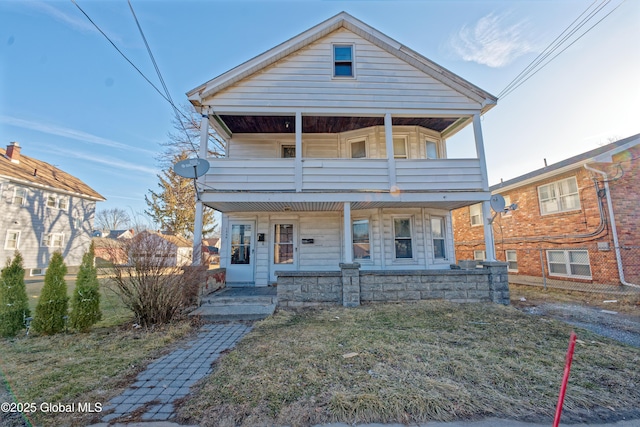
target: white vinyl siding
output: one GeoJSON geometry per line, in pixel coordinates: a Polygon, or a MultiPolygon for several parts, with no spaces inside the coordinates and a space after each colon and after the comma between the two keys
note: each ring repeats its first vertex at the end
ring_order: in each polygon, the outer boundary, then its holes
{"type": "Polygon", "coordinates": [[[482,204],[480,203],[478,204],[472,205],[469,207],[470,215],[471,226],[479,226],[483,225],[482,204]]]}
{"type": "Polygon", "coordinates": [[[505,258],[508,265],[507,267],[508,271],[513,272],[518,272],[517,253],[515,250],[506,250],[505,253],[505,258]]]}
{"type": "Polygon", "coordinates": [[[538,187],[538,194],[540,209],[542,215],[576,210],[580,210],[580,202],[577,182],[575,177],[568,178],[544,185],[538,187]]]}
{"type": "Polygon", "coordinates": [[[364,110],[384,112],[395,109],[480,109],[479,103],[463,95],[367,40],[346,29],[335,31],[256,74],[216,94],[215,101],[217,111],[230,111],[251,108],[275,111],[289,112],[293,109],[324,108],[360,108],[364,110]],[[333,78],[333,48],[335,44],[353,44],[355,58],[354,71],[357,78],[333,78]]]}
{"type": "Polygon", "coordinates": [[[551,275],[580,278],[591,279],[591,274],[588,250],[547,250],[547,257],[549,273],[551,275]]]}
{"type": "Polygon", "coordinates": [[[6,250],[15,250],[19,249],[20,237],[21,232],[17,230],[8,230],[6,236],[4,248],[6,250]]]}

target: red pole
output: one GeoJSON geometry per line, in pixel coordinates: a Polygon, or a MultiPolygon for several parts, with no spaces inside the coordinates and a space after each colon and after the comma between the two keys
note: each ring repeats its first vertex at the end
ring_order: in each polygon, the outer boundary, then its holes
{"type": "Polygon", "coordinates": [[[574,350],[577,337],[573,330],[570,335],[569,347],[567,352],[564,373],[562,382],[554,420],[553,427],[558,427],[560,422],[561,414],[568,381],[574,350]]]}

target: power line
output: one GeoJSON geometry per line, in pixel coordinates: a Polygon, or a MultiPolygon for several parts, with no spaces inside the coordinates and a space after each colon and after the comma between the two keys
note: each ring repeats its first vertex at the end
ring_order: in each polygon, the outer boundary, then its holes
{"type": "MultiPolygon", "coordinates": [[[[547,53],[543,53],[560,37],[570,28],[566,29],[534,60],[531,64],[500,92],[499,98],[503,99],[545,67],[558,56],[588,33],[595,27],[623,4],[624,0],[620,3],[603,17],[592,25],[569,44],[533,72],[534,68],[547,58],[551,54],[556,50],[572,35],[589,21],[608,4],[610,0],[608,0],[594,12],[590,13],[588,17],[586,18],[575,28],[547,53]],[[537,59],[544,55],[540,60],[537,59]]],[[[580,16],[592,7],[592,3],[580,16]]]]}
{"type": "MultiPolygon", "coordinates": [[[[126,61],[143,77],[145,81],[151,85],[159,95],[173,107],[177,114],[179,114],[187,120],[190,121],[192,120],[177,108],[172,100],[160,91],[156,85],[147,78],[145,74],[122,52],[110,38],[89,16],[80,6],[75,0],[70,0],[94,26],[107,40],[126,61]]],[[[190,144],[192,142],[189,140],[190,144]]],[[[193,149],[197,152],[197,150],[193,149]]]]}
{"type": "Polygon", "coordinates": [[[127,0],[132,14],[139,30],[141,36],[144,42],[148,53],[156,71],[158,77],[164,89],[167,99],[171,105],[173,109],[177,119],[180,124],[189,144],[197,156],[198,151],[195,147],[181,117],[180,118],[180,113],[175,105],[159,68],[156,62],[146,38],[133,8],[130,0],[127,0]]]}

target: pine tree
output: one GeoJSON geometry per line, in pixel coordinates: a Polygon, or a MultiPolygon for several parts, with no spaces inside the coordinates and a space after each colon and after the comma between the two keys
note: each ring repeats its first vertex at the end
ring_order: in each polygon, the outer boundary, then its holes
{"type": "Polygon", "coordinates": [[[44,285],[35,311],[35,315],[32,324],[32,328],[37,332],[45,334],[54,334],[62,331],[65,326],[65,320],[68,310],[68,303],[67,288],[65,280],[67,269],[61,253],[58,251],[53,254],[46,272],[44,280],[44,285]]]}
{"type": "MultiPolygon", "coordinates": [[[[189,238],[193,236],[195,217],[195,192],[193,180],[181,177],[174,172],[172,168],[168,168],[158,175],[160,192],[149,191],[151,197],[145,196],[145,201],[150,209],[144,212],[161,226],[162,230],[171,234],[189,238]]],[[[212,234],[215,223],[212,210],[208,209],[204,211],[203,225],[203,235],[212,234]]],[[[179,155],[173,156],[173,164],[189,158],[189,151],[182,151],[179,155]]]]}
{"type": "Polygon", "coordinates": [[[71,312],[69,318],[71,327],[84,332],[89,330],[91,326],[98,322],[103,317],[100,308],[100,291],[99,282],[97,276],[97,270],[94,264],[95,253],[93,242],[88,252],[84,254],[82,261],[76,280],[75,288],[71,302],[71,312]]]}
{"type": "Polygon", "coordinates": [[[23,267],[23,259],[20,253],[16,250],[13,261],[7,260],[7,264],[0,274],[0,336],[10,337],[15,336],[18,331],[23,328],[25,318],[30,316],[30,312],[24,278],[25,271],[23,267]]]}

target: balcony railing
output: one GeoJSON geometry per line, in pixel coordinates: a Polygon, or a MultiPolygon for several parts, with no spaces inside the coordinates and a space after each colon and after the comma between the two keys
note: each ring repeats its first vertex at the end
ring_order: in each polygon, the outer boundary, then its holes
{"type": "MultiPolygon", "coordinates": [[[[351,191],[386,191],[390,190],[389,166],[386,159],[317,159],[303,159],[301,173],[302,191],[322,192],[351,191]]],[[[296,191],[296,171],[294,159],[226,159],[210,158],[210,171],[205,176],[206,188],[216,191],[296,191]]],[[[479,159],[399,159],[395,161],[396,185],[403,191],[422,191],[426,192],[454,190],[459,191],[482,191],[482,178],[479,159]]]]}

